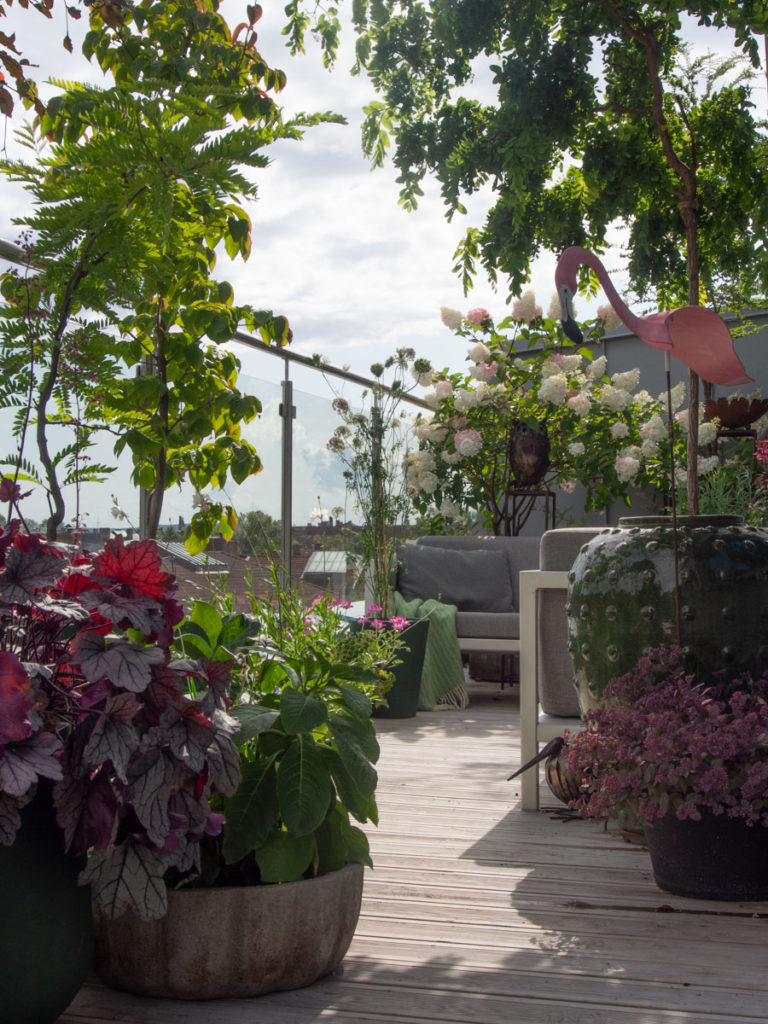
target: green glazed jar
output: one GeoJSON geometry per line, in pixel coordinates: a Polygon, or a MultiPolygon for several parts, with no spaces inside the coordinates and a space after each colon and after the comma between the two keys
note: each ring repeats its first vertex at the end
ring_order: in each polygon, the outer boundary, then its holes
{"type": "MultiPolygon", "coordinates": [[[[678,643],[678,615],[675,588],[674,532],[670,516],[624,518],[584,545],[569,574],[569,589],[566,607],[569,643],[579,698],[583,712],[598,705],[608,680],[630,671],[651,648],[678,643]]],[[[745,525],[738,515],[677,517],[680,641],[687,669],[705,682],[724,669],[730,679],[746,671],[758,676],[768,669],[768,531],[745,525]]]]}

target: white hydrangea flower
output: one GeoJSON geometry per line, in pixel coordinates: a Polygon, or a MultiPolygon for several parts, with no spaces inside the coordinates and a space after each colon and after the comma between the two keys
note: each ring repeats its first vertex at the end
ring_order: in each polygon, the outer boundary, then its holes
{"type": "Polygon", "coordinates": [[[600,378],[606,373],[607,360],[604,354],[588,364],[587,371],[588,376],[592,378],[600,378]]]}
{"type": "Polygon", "coordinates": [[[450,380],[439,380],[434,383],[434,391],[438,399],[441,400],[446,399],[451,397],[453,393],[453,386],[450,380]]]}
{"type": "Polygon", "coordinates": [[[697,463],[698,475],[705,475],[711,472],[719,466],[719,459],[717,455],[706,457],[699,456],[697,463]]]}
{"type": "Polygon", "coordinates": [[[680,411],[675,414],[675,419],[682,430],[686,433],[688,432],[688,411],[689,410],[685,409],[680,411]]]}
{"type": "Polygon", "coordinates": [[[610,411],[619,412],[625,411],[631,403],[632,399],[630,393],[626,390],[622,388],[606,385],[600,393],[599,398],[603,407],[610,411]]]}
{"type": "Polygon", "coordinates": [[[651,440],[657,443],[664,439],[667,434],[667,427],[660,414],[656,412],[651,417],[640,429],[640,434],[644,439],[651,440]]]}
{"type": "Polygon", "coordinates": [[[468,351],[469,359],[475,363],[487,362],[491,355],[491,350],[486,345],[479,341],[468,351]]]}
{"type": "Polygon", "coordinates": [[[614,466],[619,480],[623,482],[629,482],[635,478],[640,468],[640,460],[628,454],[620,454],[616,456],[614,466]]]}
{"type": "Polygon", "coordinates": [[[562,373],[562,369],[559,362],[549,357],[541,366],[541,373],[542,379],[558,375],[562,373]]]}
{"type": "Polygon", "coordinates": [[[410,368],[411,375],[415,381],[419,386],[426,387],[431,386],[434,372],[432,369],[424,372],[419,372],[414,363],[410,368]]]}
{"type": "Polygon", "coordinates": [[[538,393],[540,399],[555,405],[562,405],[565,400],[568,390],[568,382],[565,374],[561,373],[556,375],[546,377],[542,382],[539,388],[538,393]]]}
{"type": "Polygon", "coordinates": [[[626,437],[629,432],[629,427],[624,421],[615,421],[611,426],[610,431],[613,438],[618,439],[626,437]]]}
{"type": "Polygon", "coordinates": [[[576,441],[578,442],[573,442],[568,445],[568,450],[571,455],[576,456],[582,455],[585,451],[585,447],[584,443],[576,441]]]}
{"type": "Polygon", "coordinates": [[[638,385],[640,377],[640,371],[637,367],[631,370],[616,373],[611,376],[611,380],[614,386],[627,391],[631,391],[638,385]]]}
{"type": "Polygon", "coordinates": [[[658,452],[659,448],[658,441],[648,438],[643,441],[641,448],[641,453],[644,458],[653,458],[658,452]]]}
{"type": "Polygon", "coordinates": [[[559,482],[559,486],[562,491],[569,494],[574,492],[576,487],[577,481],[573,479],[564,479],[559,482]]]}
{"type": "Polygon", "coordinates": [[[451,519],[457,519],[461,517],[461,509],[455,502],[449,499],[443,499],[443,500],[439,507],[439,512],[443,517],[451,519]]]}
{"type": "MultiPolygon", "coordinates": [[[[685,382],[681,381],[671,389],[671,402],[673,412],[679,410],[686,396],[686,387],[685,382]]],[[[667,394],[665,389],[658,397],[658,401],[665,409],[667,406],[667,394]]]]}
{"type": "Polygon", "coordinates": [[[461,327],[464,318],[462,312],[446,306],[441,306],[440,309],[441,320],[445,326],[454,331],[461,327]]]}
{"type": "Polygon", "coordinates": [[[560,320],[562,316],[562,307],[559,294],[556,290],[552,295],[547,312],[547,317],[552,320],[560,320]]]}
{"type": "Polygon", "coordinates": [[[474,408],[478,403],[476,391],[463,388],[457,391],[455,395],[454,406],[457,411],[464,412],[474,408]]]}
{"type": "Polygon", "coordinates": [[[650,405],[656,404],[653,398],[646,389],[642,389],[634,395],[633,402],[634,406],[639,409],[642,409],[650,405]]]}
{"type": "Polygon", "coordinates": [[[710,421],[704,421],[699,423],[699,445],[704,446],[712,443],[716,440],[717,434],[717,424],[710,421]]]}
{"type": "Polygon", "coordinates": [[[454,465],[461,461],[461,456],[459,453],[455,452],[442,451],[440,456],[442,461],[449,465],[454,465]]]}
{"type": "Polygon", "coordinates": [[[602,320],[606,331],[610,331],[618,327],[621,323],[621,319],[613,307],[608,303],[597,308],[597,317],[602,320]]]}
{"type": "Polygon", "coordinates": [[[511,315],[514,320],[529,323],[534,319],[541,316],[542,312],[541,307],[537,305],[533,290],[529,289],[523,295],[520,299],[514,301],[511,315]]]}
{"type": "Polygon", "coordinates": [[[433,494],[439,485],[439,480],[436,474],[430,472],[426,472],[421,475],[419,479],[419,489],[426,494],[433,494]]]}
{"type": "Polygon", "coordinates": [[[567,373],[571,374],[581,370],[583,361],[581,355],[577,354],[571,354],[569,355],[563,355],[559,357],[558,362],[561,369],[567,373]]]}
{"type": "Polygon", "coordinates": [[[567,406],[575,412],[581,417],[587,416],[591,409],[591,401],[589,396],[584,390],[575,395],[568,398],[567,402],[567,406]]]}

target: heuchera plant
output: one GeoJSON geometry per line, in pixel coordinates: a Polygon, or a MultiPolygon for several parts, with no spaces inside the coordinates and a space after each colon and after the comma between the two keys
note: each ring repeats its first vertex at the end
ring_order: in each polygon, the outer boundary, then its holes
{"type": "Polygon", "coordinates": [[[73,553],[33,535],[22,534],[13,520],[0,535],[0,840],[10,846],[20,825],[19,810],[34,797],[41,779],[52,780],[53,805],[67,851],[88,856],[80,883],[90,883],[95,901],[112,918],[130,908],[145,919],[163,916],[167,907],[166,874],[170,868],[179,880],[199,871],[201,837],[221,830],[222,816],[212,811],[208,798],[214,793],[233,794],[240,779],[239,755],[231,737],[238,725],[227,713],[229,665],[202,657],[194,661],[171,658],[173,628],[183,617],[183,608],[174,598],[174,577],[162,571],[158,550],[152,541],[124,543],[121,537],[109,540],[99,554],[73,553]],[[195,680],[195,695],[188,694],[188,680],[195,680]]]}
{"type": "Polygon", "coordinates": [[[754,680],[747,675],[711,686],[699,685],[683,672],[680,648],[672,647],[651,652],[633,671],[612,681],[606,689],[604,704],[587,713],[585,730],[567,739],[568,766],[581,781],[582,795],[570,804],[583,816],[591,819],[616,818],[621,811],[629,811],[640,823],[650,825],[667,815],[700,820],[703,810],[768,826],[768,677],[754,680]]]}

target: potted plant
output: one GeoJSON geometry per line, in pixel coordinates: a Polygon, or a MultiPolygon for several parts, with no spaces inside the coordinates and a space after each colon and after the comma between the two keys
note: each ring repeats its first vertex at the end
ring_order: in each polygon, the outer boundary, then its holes
{"type": "Polygon", "coordinates": [[[768,899],[768,674],[755,679],[746,673],[733,677],[724,672],[718,682],[708,685],[697,684],[685,671],[679,647],[655,649],[630,672],[610,682],[602,705],[587,713],[585,730],[566,739],[568,767],[582,792],[570,805],[589,819],[616,818],[625,812],[644,828],[657,884],[670,892],[699,898],[739,900],[768,899]]]}
{"type": "MultiPolygon", "coordinates": [[[[109,540],[102,551],[92,556],[21,532],[16,519],[0,532],[0,880],[4,904],[0,949],[4,965],[0,993],[5,1015],[17,1022],[54,1020],[74,996],[90,966],[90,899],[109,917],[131,908],[146,919],[164,914],[167,904],[166,874],[171,867],[180,878],[198,871],[202,835],[221,829],[221,816],[210,807],[212,793],[233,794],[239,778],[239,759],[231,738],[238,724],[224,712],[225,695],[216,676],[171,659],[172,629],[184,613],[174,598],[174,579],[162,570],[156,546],[148,541],[126,543],[119,537],[109,540]],[[189,696],[185,680],[193,670],[199,679],[197,694],[189,696]],[[54,878],[61,884],[54,894],[49,889],[54,878]]],[[[3,486],[17,499],[18,486],[6,480],[3,486]]]]}
{"type": "Polygon", "coordinates": [[[353,822],[377,821],[375,763],[380,751],[370,719],[374,703],[387,686],[387,666],[394,658],[400,641],[392,635],[354,636],[345,628],[338,604],[324,598],[306,608],[295,592],[281,587],[277,569],[272,578],[275,596],[251,597],[255,620],[233,612],[227,598],[219,606],[197,601],[177,633],[177,644],[194,664],[206,664],[208,677],[230,680],[233,703],[229,713],[241,724],[237,739],[242,777],[234,793],[215,798],[215,807],[225,821],[220,833],[202,837],[202,871],[190,886],[171,892],[167,918],[149,923],[129,914],[118,923],[98,919],[96,965],[106,982],[142,994],[192,998],[257,995],[271,990],[302,987],[337,968],[352,939],[360,908],[364,864],[371,864],[366,836],[353,822]]]}

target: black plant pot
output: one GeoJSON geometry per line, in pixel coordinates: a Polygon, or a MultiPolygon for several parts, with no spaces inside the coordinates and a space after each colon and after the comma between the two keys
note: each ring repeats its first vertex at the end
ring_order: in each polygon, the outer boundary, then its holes
{"type": "Polygon", "coordinates": [[[680,820],[670,814],[644,830],[655,879],[659,887],[677,895],[710,900],[751,901],[768,899],[768,829],[759,824],[749,826],[741,819],[704,811],[700,821],[680,820]]]}
{"type": "Polygon", "coordinates": [[[56,1020],[77,994],[90,969],[93,945],[90,888],[77,886],[77,878],[84,861],[64,853],[61,830],[54,823],[50,800],[38,794],[21,812],[22,824],[12,845],[0,847],[0,1019],[15,1024],[47,1024],[56,1020]]]}
{"type": "Polygon", "coordinates": [[[404,632],[405,646],[398,651],[397,656],[402,660],[392,670],[395,678],[392,687],[386,694],[387,706],[379,706],[374,711],[374,717],[383,718],[405,718],[414,717],[418,709],[422,674],[429,628],[429,620],[423,619],[411,623],[404,632]]]}

